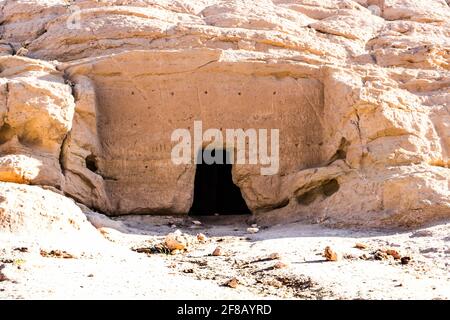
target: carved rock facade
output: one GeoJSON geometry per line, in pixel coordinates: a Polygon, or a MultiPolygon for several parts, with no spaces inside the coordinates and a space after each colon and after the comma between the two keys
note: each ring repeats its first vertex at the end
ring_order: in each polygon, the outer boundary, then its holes
{"type": "Polygon", "coordinates": [[[450,217],[449,168],[450,134],[450,7],[445,0],[372,0],[346,1],[284,0],[232,1],[210,0],[118,1],[0,0],[1,35],[0,60],[0,180],[18,188],[15,183],[49,187],[91,208],[111,215],[128,214],[187,214],[193,202],[195,165],[175,166],[171,161],[171,133],[178,128],[193,129],[194,120],[202,120],[205,128],[280,128],[280,172],[273,176],[260,176],[259,166],[237,165],[233,166],[233,179],[253,213],[261,216],[270,210],[280,217],[287,215],[348,225],[381,226],[411,226],[450,217]]]}

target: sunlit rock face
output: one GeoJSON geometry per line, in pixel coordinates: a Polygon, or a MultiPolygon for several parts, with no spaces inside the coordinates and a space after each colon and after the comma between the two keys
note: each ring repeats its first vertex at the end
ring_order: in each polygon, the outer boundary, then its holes
{"type": "Polygon", "coordinates": [[[193,202],[196,167],[194,163],[179,165],[173,163],[171,155],[175,142],[171,139],[174,129],[186,129],[194,136],[194,121],[202,121],[203,129],[279,129],[279,170],[273,175],[261,175],[262,164],[233,164],[232,177],[250,210],[256,215],[292,216],[347,225],[382,226],[412,226],[450,216],[449,178],[450,128],[450,7],[445,0],[326,1],[298,0],[221,1],[217,0],[109,1],[16,0],[0,2],[1,35],[0,54],[0,182],[50,187],[91,208],[110,214],[188,214],[193,202]]]}
{"type": "Polygon", "coordinates": [[[240,186],[249,206],[255,210],[277,205],[286,201],[286,195],[280,195],[283,177],[304,169],[323,165],[323,84],[312,77],[303,78],[304,72],[288,65],[271,68],[264,64],[247,64],[236,61],[226,62],[220,50],[195,50],[179,52],[166,52],[132,51],[78,64],[66,69],[70,76],[82,75],[91,79],[96,88],[98,138],[101,142],[101,148],[94,155],[97,160],[98,173],[105,178],[105,187],[109,196],[111,213],[150,212],[165,211],[175,213],[184,213],[188,211],[192,203],[196,165],[192,163],[181,165],[173,164],[171,156],[177,141],[172,141],[172,132],[180,128],[186,128],[194,139],[194,121],[201,121],[201,135],[210,128],[220,129],[224,139],[219,148],[224,148],[227,129],[254,129],[280,129],[279,169],[269,176],[261,177],[261,164],[235,164],[234,180],[240,186]],[[267,198],[252,198],[255,193],[267,198]]]}

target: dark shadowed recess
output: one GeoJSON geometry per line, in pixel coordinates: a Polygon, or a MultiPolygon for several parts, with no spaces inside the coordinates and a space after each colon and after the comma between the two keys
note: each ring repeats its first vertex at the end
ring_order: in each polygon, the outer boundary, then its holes
{"type": "MultiPolygon", "coordinates": [[[[249,214],[251,213],[245,201],[242,196],[240,189],[233,183],[232,176],[232,164],[207,164],[197,164],[194,191],[194,203],[188,215],[195,215],[204,216],[217,214],[224,215],[232,215],[249,214]]],[[[216,152],[223,152],[223,159],[228,159],[229,153],[225,150],[217,150],[211,151],[214,157],[216,152]]]]}

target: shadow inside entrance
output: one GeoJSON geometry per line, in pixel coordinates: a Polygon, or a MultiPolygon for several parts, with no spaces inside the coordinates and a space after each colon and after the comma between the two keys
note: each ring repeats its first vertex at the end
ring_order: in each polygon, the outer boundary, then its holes
{"type": "MultiPolygon", "coordinates": [[[[229,159],[229,153],[225,150],[216,150],[211,151],[213,158],[217,152],[223,152],[222,157],[224,164],[204,164],[197,164],[194,191],[194,203],[188,215],[197,215],[204,216],[217,214],[224,215],[232,215],[249,214],[251,213],[247,206],[239,188],[233,183],[232,176],[232,165],[226,163],[225,159],[229,159]]],[[[204,153],[202,149],[200,156],[204,153]]]]}

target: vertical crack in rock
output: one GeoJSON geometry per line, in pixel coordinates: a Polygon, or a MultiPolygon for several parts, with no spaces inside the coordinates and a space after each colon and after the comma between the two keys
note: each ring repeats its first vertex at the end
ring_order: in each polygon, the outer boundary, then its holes
{"type": "Polygon", "coordinates": [[[346,139],[343,137],[342,136],[340,144],[335,154],[327,161],[326,166],[327,166],[338,160],[342,160],[346,161],[348,145],[349,147],[350,143],[347,139],[346,139]]]}
{"type": "Polygon", "coordinates": [[[13,45],[14,44],[12,44],[9,42],[7,43],[11,50],[11,55],[16,55],[16,50],[13,45]]]}
{"type": "Polygon", "coordinates": [[[3,116],[3,124],[1,128],[0,129],[0,144],[7,142],[9,137],[8,138],[10,131],[11,133],[11,128],[9,124],[8,123],[8,115],[10,106],[9,106],[10,84],[8,80],[5,84],[5,108],[6,108],[5,112],[3,116]]]}
{"type": "Polygon", "coordinates": [[[360,117],[357,109],[355,108],[354,108],[356,119],[356,121],[352,120],[351,121],[351,122],[355,127],[357,131],[359,139],[361,144],[361,148],[365,147],[364,146],[362,134],[360,123],[360,117]]]}
{"type": "MultiPolygon", "coordinates": [[[[9,101],[9,90],[10,92],[9,86],[9,82],[5,82],[5,107],[6,109],[2,120],[3,124],[0,128],[0,145],[7,142],[9,137],[8,138],[9,134],[7,133],[11,132],[11,128],[7,122],[8,121],[9,101]]],[[[0,154],[1,157],[4,154],[0,154]]]]}
{"type": "MultiPolygon", "coordinates": [[[[67,141],[69,136],[70,136],[72,129],[72,125],[70,130],[65,134],[60,147],[59,161],[61,172],[65,177],[65,173],[66,169],[64,164],[64,160],[67,141]]],[[[73,122],[75,116],[76,110],[76,104],[77,100],[76,95],[74,91],[74,84],[71,80],[69,75],[65,70],[62,74],[65,84],[69,86],[71,95],[72,95],[74,102],[74,111],[72,121],[73,122]]]]}
{"type": "Polygon", "coordinates": [[[4,117],[4,118],[5,123],[7,119],[7,115],[9,111],[9,96],[10,90],[9,85],[10,87],[9,80],[5,85],[5,93],[6,91],[5,101],[6,111],[4,117]]]}
{"type": "Polygon", "coordinates": [[[64,164],[65,150],[67,140],[71,132],[70,130],[65,136],[62,143],[60,148],[59,161],[61,172],[63,175],[64,177],[65,175],[66,169],[64,164]]]}

